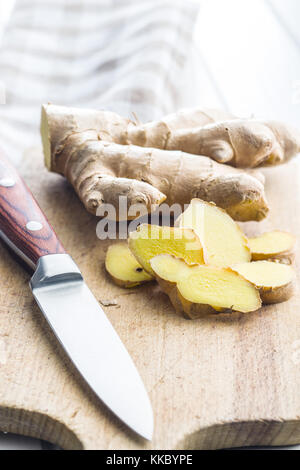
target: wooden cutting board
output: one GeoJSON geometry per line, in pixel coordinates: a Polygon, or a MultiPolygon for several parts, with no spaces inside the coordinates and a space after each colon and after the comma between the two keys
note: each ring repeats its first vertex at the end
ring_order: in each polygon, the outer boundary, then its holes
{"type": "MultiPolygon", "coordinates": [[[[104,308],[137,365],[151,398],[155,417],[155,432],[151,444],[138,438],[116,419],[86,387],[53,337],[33,300],[28,285],[30,276],[16,261],[4,246],[0,246],[0,430],[46,439],[66,449],[212,449],[256,445],[283,445],[300,443],[300,299],[299,294],[287,303],[265,307],[255,314],[219,316],[195,321],[185,320],[174,313],[166,296],[153,284],[126,291],[112,284],[104,269],[105,252],[110,242],[99,241],[96,236],[97,219],[86,212],[71,188],[60,176],[48,173],[43,167],[41,152],[36,150],[27,153],[21,172],[58,234],[65,247],[81,269],[87,282],[99,301],[114,301],[117,305],[104,308]]],[[[300,237],[299,205],[300,199],[300,163],[293,162],[288,166],[265,171],[267,178],[267,192],[271,207],[271,213],[266,222],[246,224],[248,233],[257,233],[274,228],[291,231],[300,237]]]]}

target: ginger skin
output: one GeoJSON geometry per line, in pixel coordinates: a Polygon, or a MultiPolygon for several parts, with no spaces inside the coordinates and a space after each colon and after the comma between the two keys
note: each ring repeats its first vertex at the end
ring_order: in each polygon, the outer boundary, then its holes
{"type": "Polygon", "coordinates": [[[255,262],[238,264],[232,267],[232,269],[256,286],[259,290],[263,304],[272,304],[284,302],[290,299],[294,293],[295,289],[295,273],[292,267],[284,264],[265,261],[257,261],[255,262]]]}
{"type": "Polygon", "coordinates": [[[201,304],[194,303],[187,300],[182,296],[178,290],[175,282],[171,282],[167,281],[160,277],[156,273],[156,280],[162,291],[168,296],[171,303],[174,309],[177,314],[182,315],[187,319],[194,320],[221,313],[227,309],[216,309],[209,305],[201,304]]]}
{"type": "Polygon", "coordinates": [[[202,265],[188,265],[183,260],[168,254],[162,254],[150,259],[151,266],[162,289],[170,298],[173,305],[177,311],[182,311],[191,318],[199,318],[214,313],[219,313],[227,310],[245,313],[256,311],[261,307],[261,301],[258,289],[250,282],[229,268],[224,268],[202,265]]]}
{"type": "Polygon", "coordinates": [[[133,255],[129,248],[127,243],[118,243],[114,244],[109,247],[106,255],[105,266],[106,270],[110,275],[116,285],[127,288],[131,288],[152,280],[154,280],[152,276],[144,270],[133,255]]]}
{"type": "Polygon", "coordinates": [[[256,237],[250,238],[248,240],[250,249],[252,254],[252,261],[269,260],[278,261],[282,263],[288,264],[292,264],[295,258],[295,249],[296,241],[295,237],[291,234],[287,232],[279,231],[271,231],[273,232],[268,232],[256,237]]]}
{"type": "MultiPolygon", "coordinates": [[[[263,304],[273,304],[287,301],[294,294],[295,284],[295,273],[292,267],[283,262],[283,258],[258,261],[252,261],[254,256],[285,256],[294,249],[295,239],[291,234],[279,231],[269,232],[258,237],[247,240],[237,224],[221,209],[210,203],[195,198],[176,222],[179,226],[173,228],[142,224],[135,232],[131,232],[129,239],[129,247],[135,258],[135,266],[139,266],[156,279],[163,291],[168,295],[175,310],[182,313],[189,318],[194,319],[210,315],[235,311],[245,313],[258,309],[257,296],[263,304]],[[237,274],[238,278],[232,274],[237,274]]],[[[127,275],[133,260],[125,267],[118,254],[114,268],[114,280],[124,278],[124,269],[127,275]]]]}
{"type": "Polygon", "coordinates": [[[98,140],[126,145],[130,145],[167,150],[177,150],[191,154],[207,156],[219,162],[242,168],[253,168],[263,165],[273,165],[285,162],[300,152],[300,132],[292,127],[276,121],[263,121],[252,119],[239,119],[229,113],[212,109],[190,109],[166,116],[160,120],[143,124],[138,124],[115,113],[105,111],[87,110],[48,105],[43,107],[43,111],[47,116],[48,124],[42,121],[42,134],[46,135],[49,129],[50,144],[44,145],[46,162],[47,167],[51,168],[50,155],[58,154],[67,137],[73,133],[89,130],[95,130],[98,140]]]}
{"type": "MultiPolygon", "coordinates": [[[[213,202],[227,211],[235,220],[244,221],[252,220],[259,221],[266,217],[268,208],[264,192],[264,185],[256,177],[229,166],[220,164],[204,156],[195,156],[178,151],[169,151],[130,145],[125,145],[124,138],[127,134],[128,121],[112,113],[73,109],[49,105],[43,107],[41,128],[46,166],[52,171],[64,175],[73,186],[79,197],[88,211],[95,214],[102,204],[111,204],[115,207],[119,221],[119,196],[126,196],[128,208],[135,204],[143,204],[147,212],[153,211],[164,201],[170,205],[177,203],[183,206],[195,198],[213,202]]],[[[128,219],[137,217],[128,215],[128,219]]]]}
{"type": "Polygon", "coordinates": [[[164,120],[157,123],[151,123],[135,128],[130,133],[130,140],[138,145],[163,148],[167,150],[178,150],[197,155],[205,155],[220,163],[225,163],[238,168],[254,168],[260,166],[276,165],[284,163],[300,152],[300,132],[282,123],[274,121],[261,121],[249,119],[236,119],[217,122],[200,127],[184,129],[170,129],[164,120]]]}

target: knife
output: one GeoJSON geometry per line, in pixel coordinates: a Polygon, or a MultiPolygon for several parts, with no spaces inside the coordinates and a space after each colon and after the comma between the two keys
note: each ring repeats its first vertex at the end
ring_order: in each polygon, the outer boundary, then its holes
{"type": "Polygon", "coordinates": [[[142,380],[128,352],[97,301],[85,283],[80,271],[72,259],[65,251],[57,236],[26,185],[10,162],[0,152],[0,236],[14,252],[26,262],[34,271],[30,284],[33,296],[57,338],[84,379],[107,407],[134,431],[146,439],[151,440],[153,429],[153,416],[150,402],[142,380]]]}

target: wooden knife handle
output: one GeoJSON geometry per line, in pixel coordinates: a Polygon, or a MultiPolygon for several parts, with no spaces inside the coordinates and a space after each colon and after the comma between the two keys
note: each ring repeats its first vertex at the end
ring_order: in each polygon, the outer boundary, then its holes
{"type": "Polygon", "coordinates": [[[26,185],[15,169],[5,157],[0,149],[0,236],[21,258],[25,260],[30,267],[35,268],[40,257],[46,255],[52,254],[65,253],[64,249],[51,226],[26,185]]]}

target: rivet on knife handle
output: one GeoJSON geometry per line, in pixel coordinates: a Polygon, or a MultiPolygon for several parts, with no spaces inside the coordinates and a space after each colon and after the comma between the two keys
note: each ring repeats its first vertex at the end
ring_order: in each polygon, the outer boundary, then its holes
{"type": "Polygon", "coordinates": [[[0,150],[0,237],[21,257],[33,268],[35,268],[40,257],[45,255],[54,254],[65,253],[64,249],[57,237],[53,229],[46,218],[43,214],[27,186],[4,155],[0,150]]]}

